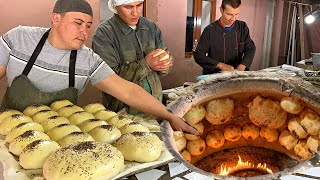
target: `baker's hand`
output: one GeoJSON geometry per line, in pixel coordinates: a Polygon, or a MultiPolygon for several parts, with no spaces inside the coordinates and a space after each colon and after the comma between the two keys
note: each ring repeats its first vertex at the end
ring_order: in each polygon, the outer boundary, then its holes
{"type": "Polygon", "coordinates": [[[221,62],[217,64],[217,68],[218,68],[222,71],[234,71],[234,67],[224,63],[221,62]]]}
{"type": "Polygon", "coordinates": [[[170,124],[173,129],[173,130],[178,131],[182,131],[186,133],[194,134],[195,135],[199,135],[199,133],[196,129],[189,125],[182,119],[176,116],[176,118],[170,121],[170,124]]]}
{"type": "Polygon", "coordinates": [[[152,57],[158,53],[158,50],[154,50],[147,54],[145,58],[150,68],[155,71],[165,71],[169,69],[173,64],[171,60],[172,60],[172,56],[170,55],[168,59],[160,61],[162,60],[159,60],[168,54],[168,52],[165,52],[159,55],[160,56],[152,57]]]}

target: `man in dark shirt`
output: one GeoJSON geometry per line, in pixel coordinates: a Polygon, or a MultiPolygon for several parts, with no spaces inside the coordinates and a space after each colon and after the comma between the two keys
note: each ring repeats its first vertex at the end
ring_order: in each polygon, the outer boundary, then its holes
{"type": "Polygon", "coordinates": [[[249,30],[245,22],[237,20],[239,15],[240,11],[241,0],[223,0],[220,9],[222,15],[220,19],[212,23],[205,28],[201,36],[198,44],[194,53],[194,57],[196,62],[203,68],[203,74],[209,74],[216,73],[222,71],[234,71],[235,69],[240,71],[249,70],[255,53],[256,48],[254,43],[250,37],[249,30]]]}

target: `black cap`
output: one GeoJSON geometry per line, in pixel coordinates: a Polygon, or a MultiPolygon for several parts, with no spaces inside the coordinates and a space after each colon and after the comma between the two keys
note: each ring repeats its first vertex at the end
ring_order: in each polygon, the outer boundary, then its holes
{"type": "Polygon", "coordinates": [[[53,12],[54,13],[58,13],[75,12],[79,12],[87,14],[91,16],[93,16],[92,8],[91,7],[89,3],[85,0],[57,0],[54,7],[53,12]]]}

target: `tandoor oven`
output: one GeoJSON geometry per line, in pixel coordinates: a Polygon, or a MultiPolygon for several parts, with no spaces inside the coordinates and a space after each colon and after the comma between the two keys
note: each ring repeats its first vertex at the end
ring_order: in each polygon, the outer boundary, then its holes
{"type": "Polygon", "coordinates": [[[252,179],[277,179],[282,176],[303,171],[308,168],[319,166],[320,106],[320,88],[297,77],[280,73],[262,72],[236,72],[213,75],[184,89],[180,97],[168,105],[168,109],[180,117],[184,117],[186,121],[201,132],[201,136],[197,137],[173,131],[167,122],[162,123],[162,135],[166,146],[173,156],[191,170],[215,179],[223,179],[230,178],[239,179],[243,178],[252,179]]]}

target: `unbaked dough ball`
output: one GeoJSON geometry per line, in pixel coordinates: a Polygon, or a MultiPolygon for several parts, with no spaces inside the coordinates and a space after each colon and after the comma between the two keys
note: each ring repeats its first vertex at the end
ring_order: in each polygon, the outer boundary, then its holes
{"type": "MultiPolygon", "coordinates": [[[[162,49],[158,49],[157,48],[158,52],[152,56],[155,57],[159,56],[164,53],[166,53],[166,51],[162,49]]],[[[163,61],[171,57],[169,56],[171,55],[167,54],[161,58],[160,61],[163,61]]],[[[167,62],[163,65],[167,65],[170,64],[170,60],[169,62],[167,62]]]]}
{"type": "Polygon", "coordinates": [[[98,142],[84,142],[61,148],[51,154],[45,162],[43,166],[43,175],[46,180],[81,180],[96,179],[94,180],[110,179],[116,176],[124,167],[124,158],[120,151],[111,145],[106,143],[98,142]]]}
{"type": "Polygon", "coordinates": [[[63,124],[59,125],[53,128],[47,132],[48,135],[52,140],[57,141],[64,137],[65,136],[73,132],[81,132],[80,128],[74,125],[68,124],[63,124]]]}
{"type": "Polygon", "coordinates": [[[66,106],[65,106],[57,110],[57,111],[59,114],[59,115],[67,118],[71,116],[72,114],[80,111],[84,111],[81,107],[74,105],[68,105],[66,106]]]}
{"type": "Polygon", "coordinates": [[[218,130],[212,130],[206,137],[206,143],[209,147],[214,148],[219,148],[223,146],[225,142],[225,138],[222,132],[218,130]]]}
{"type": "Polygon", "coordinates": [[[48,110],[42,110],[36,113],[32,116],[33,121],[38,122],[36,123],[40,123],[44,121],[53,116],[57,116],[59,115],[56,111],[48,110]]]}
{"type": "Polygon", "coordinates": [[[40,111],[45,110],[51,110],[51,108],[49,106],[40,104],[36,104],[29,106],[25,109],[24,109],[23,113],[24,115],[32,117],[34,114],[40,111]]]}
{"type": "Polygon", "coordinates": [[[107,119],[107,123],[116,127],[120,129],[123,126],[129,123],[133,122],[132,119],[130,119],[123,115],[116,115],[118,116],[114,116],[108,120],[107,119]]]}
{"type": "Polygon", "coordinates": [[[197,139],[192,141],[188,141],[187,144],[187,149],[189,153],[193,156],[198,156],[205,152],[206,145],[204,140],[200,138],[197,139]]]}
{"type": "Polygon", "coordinates": [[[302,160],[306,160],[310,159],[313,155],[308,149],[308,148],[307,144],[305,140],[300,140],[294,147],[294,151],[301,159],[302,160]]]}
{"type": "Polygon", "coordinates": [[[10,143],[11,141],[25,132],[29,130],[32,130],[40,132],[44,132],[44,131],[43,127],[39,124],[35,122],[27,122],[20,124],[14,127],[7,135],[5,141],[6,139],[6,142],[10,143]]]}
{"type": "Polygon", "coordinates": [[[146,162],[151,162],[156,160],[160,157],[162,149],[162,142],[158,137],[157,135],[152,133],[146,132],[135,132],[131,133],[127,133],[123,135],[114,143],[114,147],[115,147],[121,151],[124,156],[125,160],[131,161],[135,161],[143,163],[146,162]]]}
{"type": "Polygon", "coordinates": [[[190,125],[194,125],[197,124],[205,117],[206,111],[203,105],[198,105],[194,106],[185,114],[183,118],[184,118],[186,122],[190,125]]]}
{"type": "Polygon", "coordinates": [[[175,142],[177,150],[180,152],[186,148],[187,142],[186,138],[185,137],[181,137],[183,138],[180,138],[177,140],[175,142]]]}
{"type": "Polygon", "coordinates": [[[121,134],[123,134],[133,132],[149,132],[149,129],[141,124],[136,122],[132,122],[130,123],[129,123],[125,125],[120,128],[121,134]]]}
{"type": "Polygon", "coordinates": [[[311,136],[307,139],[307,143],[306,141],[309,150],[312,152],[316,152],[318,149],[320,144],[319,137],[317,136],[311,136]]]}
{"type": "Polygon", "coordinates": [[[276,129],[284,125],[286,121],[287,117],[287,112],[282,109],[279,102],[277,101],[272,100],[268,98],[262,98],[258,96],[254,98],[253,102],[249,103],[248,108],[249,106],[249,116],[251,121],[256,125],[261,128],[266,127],[273,129],[276,129]]]}
{"type": "Polygon", "coordinates": [[[110,144],[116,141],[121,135],[121,131],[119,129],[112,125],[104,125],[96,127],[95,128],[88,132],[94,139],[95,140],[99,142],[105,142],[110,144]]]}
{"type": "Polygon", "coordinates": [[[174,131],[173,133],[173,137],[175,140],[176,141],[181,138],[184,137],[184,133],[181,131],[174,131]]]}
{"type": "Polygon", "coordinates": [[[283,131],[282,131],[279,137],[279,143],[287,149],[290,150],[294,148],[297,144],[298,143],[298,139],[292,135],[289,131],[285,130],[283,131]]]}
{"type": "Polygon", "coordinates": [[[78,126],[81,130],[83,132],[88,132],[95,128],[96,127],[103,125],[107,125],[108,124],[104,121],[97,119],[91,119],[87,120],[78,125],[78,126]]]}
{"type": "Polygon", "coordinates": [[[73,114],[68,118],[71,124],[76,125],[78,125],[82,123],[87,120],[96,118],[92,115],[92,114],[85,111],[79,111],[81,112],[77,112],[73,114]]]}
{"type": "Polygon", "coordinates": [[[301,124],[301,119],[299,117],[295,117],[291,119],[290,120],[288,123],[288,128],[291,133],[292,134],[301,139],[307,138],[308,134],[304,129],[301,124]]]}
{"type": "Polygon", "coordinates": [[[210,123],[215,125],[220,124],[222,124],[229,121],[232,118],[234,109],[234,103],[233,99],[228,98],[225,98],[221,99],[216,99],[209,102],[206,106],[206,113],[205,117],[210,123]]]}
{"type": "Polygon", "coordinates": [[[185,133],[184,136],[185,139],[186,137],[186,140],[190,141],[195,140],[201,137],[199,136],[187,133],[185,133]]]}
{"type": "Polygon", "coordinates": [[[83,107],[83,108],[85,111],[93,114],[101,110],[105,110],[106,108],[100,103],[91,103],[93,104],[88,104],[83,107]]]}
{"type": "Polygon", "coordinates": [[[148,128],[149,130],[153,132],[157,132],[161,131],[160,126],[158,122],[156,117],[153,116],[141,117],[143,115],[136,115],[132,120],[135,122],[137,122],[148,128]]]}
{"type": "Polygon", "coordinates": [[[41,132],[30,130],[28,131],[27,131],[13,140],[9,145],[9,151],[11,152],[15,155],[19,156],[24,148],[29,144],[33,142],[33,141],[40,140],[50,140],[49,136],[41,132]]]}
{"type": "Polygon", "coordinates": [[[190,163],[191,161],[191,154],[186,150],[184,150],[181,154],[181,155],[186,161],[190,163]]]}
{"type": "Polygon", "coordinates": [[[118,114],[113,111],[106,109],[105,110],[101,110],[96,112],[93,114],[95,118],[100,119],[106,121],[114,116],[115,116],[118,114]]]}
{"type": "Polygon", "coordinates": [[[12,129],[13,128],[18,125],[27,122],[32,122],[32,119],[28,116],[18,114],[14,114],[4,119],[0,125],[0,134],[3,135],[7,135],[12,129]]]}
{"type": "Polygon", "coordinates": [[[22,115],[23,113],[17,110],[9,109],[7,109],[1,112],[0,113],[0,125],[2,121],[9,116],[16,114],[18,114],[22,115]]]}
{"type": "Polygon", "coordinates": [[[91,135],[87,134],[89,133],[79,132],[73,132],[65,136],[58,141],[59,145],[63,147],[68,146],[72,144],[79,143],[79,142],[94,141],[94,140],[91,135]]]}
{"type": "Polygon", "coordinates": [[[242,132],[241,127],[237,125],[231,124],[232,125],[228,125],[224,130],[224,136],[226,140],[233,142],[239,140],[241,138],[242,132]]]}
{"type": "Polygon", "coordinates": [[[200,136],[195,135],[193,134],[185,133],[184,136],[187,140],[195,140],[200,137],[203,133],[204,131],[204,127],[202,123],[201,122],[192,126],[199,132],[200,136]]]}
{"type": "Polygon", "coordinates": [[[295,97],[283,97],[280,102],[280,106],[287,112],[292,114],[296,114],[300,113],[303,109],[304,107],[304,103],[302,101],[295,97]]]}
{"type": "Polygon", "coordinates": [[[301,126],[309,133],[307,134],[314,135],[319,135],[320,131],[320,118],[318,114],[312,110],[307,108],[301,113],[301,115],[300,116],[302,120],[301,121],[301,126]]]}
{"type": "Polygon", "coordinates": [[[22,151],[19,157],[19,164],[25,169],[38,169],[42,168],[45,161],[49,156],[50,154],[60,148],[59,144],[57,142],[49,140],[36,140],[26,146],[22,151]]]}
{"type": "Polygon", "coordinates": [[[256,126],[256,125],[249,123],[250,124],[246,124],[243,128],[242,131],[242,135],[245,139],[250,140],[254,140],[258,138],[260,133],[259,127],[256,126]]]}
{"type": "Polygon", "coordinates": [[[42,127],[43,126],[45,132],[47,132],[53,128],[59,125],[64,124],[70,124],[69,120],[65,117],[59,116],[53,116],[51,117],[46,120],[42,122],[41,123],[42,127]]]}
{"type": "Polygon", "coordinates": [[[68,100],[58,100],[54,102],[50,105],[50,106],[52,110],[57,111],[59,111],[57,110],[68,105],[73,105],[73,103],[68,100]]]}
{"type": "Polygon", "coordinates": [[[273,142],[277,140],[278,140],[279,132],[278,133],[277,129],[275,129],[265,128],[267,127],[263,128],[260,131],[260,136],[265,139],[265,140],[269,142],[273,142]]]}

